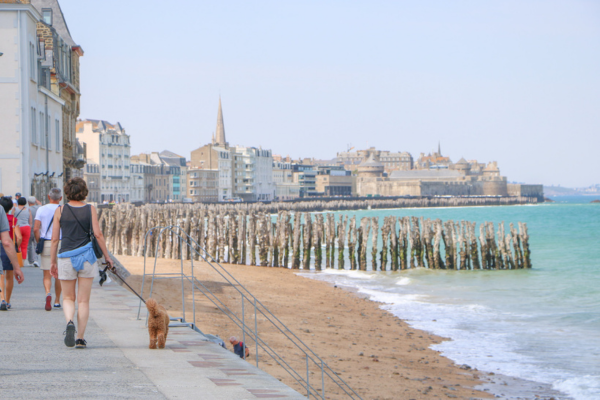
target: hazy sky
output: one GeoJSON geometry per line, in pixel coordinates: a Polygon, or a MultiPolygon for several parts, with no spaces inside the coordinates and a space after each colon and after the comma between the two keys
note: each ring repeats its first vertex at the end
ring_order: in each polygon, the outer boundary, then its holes
{"type": "Polygon", "coordinates": [[[60,0],[73,38],[86,52],[81,61],[81,117],[120,122],[131,136],[133,154],[168,149],[189,158],[191,150],[209,142],[216,125],[218,98],[222,96],[226,133],[229,144],[270,147],[274,154],[331,159],[350,144],[359,150],[373,145],[380,149],[411,152],[416,159],[421,152],[430,152],[441,141],[443,154],[456,161],[461,157],[483,161],[497,160],[502,173],[511,181],[578,186],[600,183],[600,1],[416,1],[247,1],[214,1],[60,0]]]}

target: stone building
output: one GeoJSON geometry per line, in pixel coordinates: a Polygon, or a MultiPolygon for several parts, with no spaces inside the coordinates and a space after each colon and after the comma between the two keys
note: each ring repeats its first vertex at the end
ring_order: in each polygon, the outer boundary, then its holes
{"type": "Polygon", "coordinates": [[[364,159],[368,158],[372,153],[376,156],[383,166],[386,173],[398,170],[411,170],[413,167],[413,158],[411,154],[407,152],[393,152],[385,150],[378,150],[374,147],[370,147],[369,149],[363,150],[342,152],[338,153],[335,159],[336,163],[343,165],[348,170],[355,171],[358,165],[362,163],[364,159]]]}
{"type": "Polygon", "coordinates": [[[207,169],[219,171],[218,182],[218,201],[225,201],[231,199],[233,195],[234,154],[225,138],[225,133],[222,109],[221,101],[219,98],[219,105],[217,121],[216,133],[213,137],[212,142],[191,152],[191,158],[190,167],[193,169],[207,169]]]}
{"type": "Polygon", "coordinates": [[[450,164],[449,168],[419,169],[408,171],[393,171],[388,178],[383,176],[383,165],[375,156],[371,156],[358,166],[358,173],[356,185],[358,196],[508,196],[506,177],[501,176],[496,162],[491,162],[480,172],[471,172],[471,166],[464,158],[455,164],[450,164]]]}
{"type": "Polygon", "coordinates": [[[100,202],[130,202],[131,179],[130,170],[130,137],[120,123],[112,124],[103,120],[86,119],[78,121],[76,127],[77,139],[85,144],[87,161],[100,166],[100,202]]]}
{"type": "Polygon", "coordinates": [[[316,176],[315,188],[317,193],[324,196],[353,196],[353,191],[355,178],[352,176],[350,171],[332,171],[328,174],[321,174],[316,176]]]}
{"type": "Polygon", "coordinates": [[[540,202],[544,202],[544,196],[543,185],[539,184],[521,184],[509,183],[507,186],[509,196],[513,196],[532,197],[536,198],[540,202]]]}
{"type": "Polygon", "coordinates": [[[419,158],[414,164],[414,169],[426,170],[433,169],[448,169],[452,163],[449,157],[443,156],[441,152],[441,146],[438,142],[438,150],[426,155],[423,153],[421,153],[419,158]]]}
{"type": "Polygon", "coordinates": [[[3,54],[0,64],[0,141],[3,145],[0,151],[0,191],[13,195],[18,192],[25,196],[33,195],[45,202],[49,188],[63,185],[64,180],[73,176],[73,170],[82,168],[85,161],[75,141],[75,120],[79,112],[79,57],[83,55],[82,49],[71,37],[57,0],[3,0],[0,4],[0,50],[3,54]]]}
{"type": "Polygon", "coordinates": [[[277,192],[272,178],[273,159],[271,150],[267,150],[260,147],[230,146],[226,139],[221,101],[219,98],[216,132],[213,136],[211,143],[191,151],[190,169],[206,169],[218,171],[218,201],[227,201],[233,198],[240,198],[246,201],[272,200],[277,192]]]}
{"type": "Polygon", "coordinates": [[[190,199],[194,202],[217,202],[219,199],[219,171],[217,170],[193,168],[187,169],[187,188],[186,197],[190,199]]]}

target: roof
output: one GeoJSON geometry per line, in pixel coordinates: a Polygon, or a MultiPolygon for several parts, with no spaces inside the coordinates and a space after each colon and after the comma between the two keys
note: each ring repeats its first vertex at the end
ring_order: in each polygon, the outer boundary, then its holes
{"type": "Polygon", "coordinates": [[[119,122],[112,124],[106,121],[102,120],[87,119],[85,120],[81,120],[77,122],[76,127],[76,132],[80,133],[83,132],[83,125],[86,123],[92,123],[92,129],[95,131],[99,130],[104,131],[113,131],[118,134],[126,134],[125,130],[119,122]]]}
{"type": "Polygon", "coordinates": [[[215,144],[223,146],[227,146],[227,142],[226,142],[224,125],[222,108],[221,103],[221,99],[219,96],[219,103],[217,123],[216,130],[215,140],[215,144]]]}
{"type": "Polygon", "coordinates": [[[455,164],[468,164],[468,162],[463,158],[465,157],[461,157],[461,159],[455,164]]]}
{"type": "Polygon", "coordinates": [[[384,168],[384,165],[375,158],[375,154],[371,153],[368,158],[359,165],[359,167],[379,167],[384,168]]]}
{"type": "Polygon", "coordinates": [[[59,36],[68,44],[72,47],[74,46],[78,46],[72,38],[65,19],[64,15],[60,6],[57,0],[31,0],[31,4],[42,14],[42,9],[47,8],[52,9],[52,26],[56,31],[59,36]]]}
{"type": "Polygon", "coordinates": [[[165,150],[159,153],[161,157],[179,158],[185,158],[172,152],[168,150],[165,150]]]}

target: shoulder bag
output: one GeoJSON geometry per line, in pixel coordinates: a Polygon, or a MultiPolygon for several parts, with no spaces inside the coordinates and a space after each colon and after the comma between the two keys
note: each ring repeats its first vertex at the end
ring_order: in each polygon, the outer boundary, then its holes
{"type": "MultiPolygon", "coordinates": [[[[91,205],[89,205],[90,213],[90,227],[87,231],[88,236],[92,244],[92,247],[95,254],[98,259],[102,258],[103,257],[103,253],[101,248],[96,238],[93,233],[93,227],[91,211],[91,205]]],[[[76,220],[77,222],[84,231],[86,231],[86,230],[77,218],[74,213],[71,209],[71,206],[68,206],[69,209],[76,220]]]]}
{"type": "Polygon", "coordinates": [[[16,223],[16,218],[13,220],[15,221],[13,227],[13,239],[17,256],[19,267],[23,267],[23,259],[20,247],[17,240],[20,235],[20,228],[16,223]],[[18,230],[19,234],[16,234],[18,230]]]}
{"type": "Polygon", "coordinates": [[[45,241],[49,240],[44,238],[47,236],[47,235],[51,226],[52,226],[54,217],[53,217],[45,233],[44,237],[40,236],[40,238],[38,242],[37,243],[36,248],[35,250],[36,254],[41,254],[43,253],[45,241]]]}

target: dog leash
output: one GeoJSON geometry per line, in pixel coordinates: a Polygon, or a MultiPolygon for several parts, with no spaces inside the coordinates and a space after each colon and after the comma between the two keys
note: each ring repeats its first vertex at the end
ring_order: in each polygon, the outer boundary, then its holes
{"type": "MultiPolygon", "coordinates": [[[[114,268],[110,271],[121,280],[133,293],[137,295],[145,305],[146,301],[117,273],[116,268],[114,268]]],[[[109,267],[108,263],[104,263],[102,264],[107,266],[104,269],[99,272],[100,274],[100,279],[99,283],[101,287],[105,281],[106,281],[108,277],[107,275],[107,271],[109,267]]]]}

